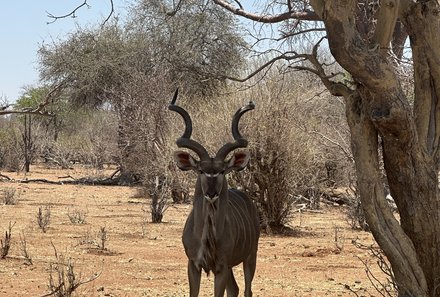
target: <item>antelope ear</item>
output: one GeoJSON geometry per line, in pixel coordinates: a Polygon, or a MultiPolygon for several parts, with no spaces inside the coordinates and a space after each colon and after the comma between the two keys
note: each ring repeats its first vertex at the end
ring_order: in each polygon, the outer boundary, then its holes
{"type": "Polygon", "coordinates": [[[234,152],[233,156],[231,158],[228,162],[228,168],[227,170],[228,172],[234,170],[239,171],[244,169],[247,165],[249,161],[250,157],[250,153],[246,151],[242,151],[244,152],[234,152]]]}
{"type": "Polygon", "coordinates": [[[178,168],[184,171],[191,170],[196,170],[197,168],[197,161],[188,153],[184,151],[178,151],[174,152],[174,158],[177,164],[178,168]]]}

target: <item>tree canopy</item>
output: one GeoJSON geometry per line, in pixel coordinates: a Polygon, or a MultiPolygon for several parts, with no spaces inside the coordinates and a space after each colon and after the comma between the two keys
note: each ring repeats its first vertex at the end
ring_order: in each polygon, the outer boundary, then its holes
{"type": "Polygon", "coordinates": [[[225,82],[225,75],[238,74],[243,64],[243,47],[245,43],[239,32],[233,17],[211,2],[191,1],[171,15],[173,8],[165,1],[139,1],[132,5],[129,18],[125,23],[111,22],[102,27],[88,28],[79,28],[65,39],[51,44],[43,44],[39,50],[41,79],[53,83],[63,83],[68,90],[73,101],[96,106],[110,100],[112,92],[121,88],[128,78],[142,74],[145,78],[158,72],[165,73],[175,85],[184,85],[187,92],[191,94],[213,95],[225,82]]]}

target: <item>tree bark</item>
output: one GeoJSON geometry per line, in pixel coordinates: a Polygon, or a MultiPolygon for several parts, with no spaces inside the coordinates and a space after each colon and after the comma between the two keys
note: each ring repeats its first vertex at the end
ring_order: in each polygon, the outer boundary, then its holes
{"type": "Polygon", "coordinates": [[[378,132],[366,111],[367,104],[365,104],[368,99],[362,97],[359,93],[356,92],[347,99],[346,112],[351,134],[351,141],[353,155],[355,159],[359,193],[366,218],[374,237],[387,256],[393,268],[401,296],[426,296],[427,288],[424,273],[418,261],[416,249],[409,238],[403,231],[398,222],[394,217],[386,202],[385,197],[379,164],[378,147],[378,132]]]}
{"type": "Polygon", "coordinates": [[[417,4],[409,5],[403,13],[403,21],[406,29],[410,37],[414,66],[415,87],[414,110],[415,119],[418,135],[423,142],[421,144],[423,148],[433,159],[437,170],[439,169],[440,147],[439,148],[440,130],[440,34],[440,19],[439,15],[440,3],[437,1],[426,1],[417,4]]]}
{"type": "Polygon", "coordinates": [[[407,159],[405,164],[395,164],[395,151],[390,148],[384,157],[391,166],[400,166],[400,173],[390,171],[391,181],[390,186],[391,194],[395,193],[401,197],[399,202],[405,205],[406,211],[402,218],[402,227],[414,242],[427,280],[430,296],[440,296],[440,198],[438,184],[440,121],[440,24],[439,12],[440,3],[436,1],[424,1],[408,5],[402,16],[403,22],[410,37],[414,66],[414,119],[416,133],[419,139],[418,146],[412,150],[413,154],[412,159],[407,159]],[[402,193],[402,187],[405,182],[410,182],[409,191],[402,193]]]}

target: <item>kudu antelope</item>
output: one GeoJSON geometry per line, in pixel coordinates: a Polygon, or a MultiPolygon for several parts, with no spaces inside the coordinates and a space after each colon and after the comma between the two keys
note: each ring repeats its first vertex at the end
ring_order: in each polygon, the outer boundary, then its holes
{"type": "Polygon", "coordinates": [[[254,103],[250,103],[236,112],[232,121],[232,132],[235,142],[228,143],[219,149],[215,157],[211,157],[203,146],[191,138],[192,130],[192,122],[188,113],[182,108],[174,104],[178,94],[177,90],[168,109],[179,113],[183,118],[186,126],[184,134],[176,141],[177,147],[189,149],[198,155],[198,161],[185,151],[175,151],[174,157],[178,167],[182,170],[194,170],[198,175],[194,195],[193,208],[187,219],[183,232],[182,240],[188,260],[188,275],[190,291],[190,297],[195,297],[199,295],[202,268],[207,274],[211,271],[215,274],[214,285],[214,297],[223,297],[226,289],[228,297],[238,296],[239,289],[231,268],[243,262],[245,285],[244,295],[248,297],[252,296],[251,284],[255,273],[259,233],[259,220],[256,208],[251,200],[243,193],[235,189],[229,189],[225,175],[233,170],[239,171],[245,168],[249,160],[249,152],[235,152],[230,159],[226,160],[228,154],[238,148],[245,148],[248,142],[239,134],[238,125],[241,117],[245,112],[254,109],[254,103]]]}

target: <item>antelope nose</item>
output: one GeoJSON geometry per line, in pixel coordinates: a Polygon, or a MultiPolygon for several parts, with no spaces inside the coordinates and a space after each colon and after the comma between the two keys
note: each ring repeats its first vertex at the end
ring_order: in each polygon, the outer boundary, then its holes
{"type": "Polygon", "coordinates": [[[213,192],[209,191],[205,193],[205,197],[208,201],[213,202],[216,200],[217,200],[218,196],[218,194],[216,192],[212,191],[213,192]]]}
{"type": "Polygon", "coordinates": [[[212,199],[213,198],[218,195],[217,194],[217,193],[213,191],[210,191],[206,192],[205,196],[206,196],[212,199]]]}

